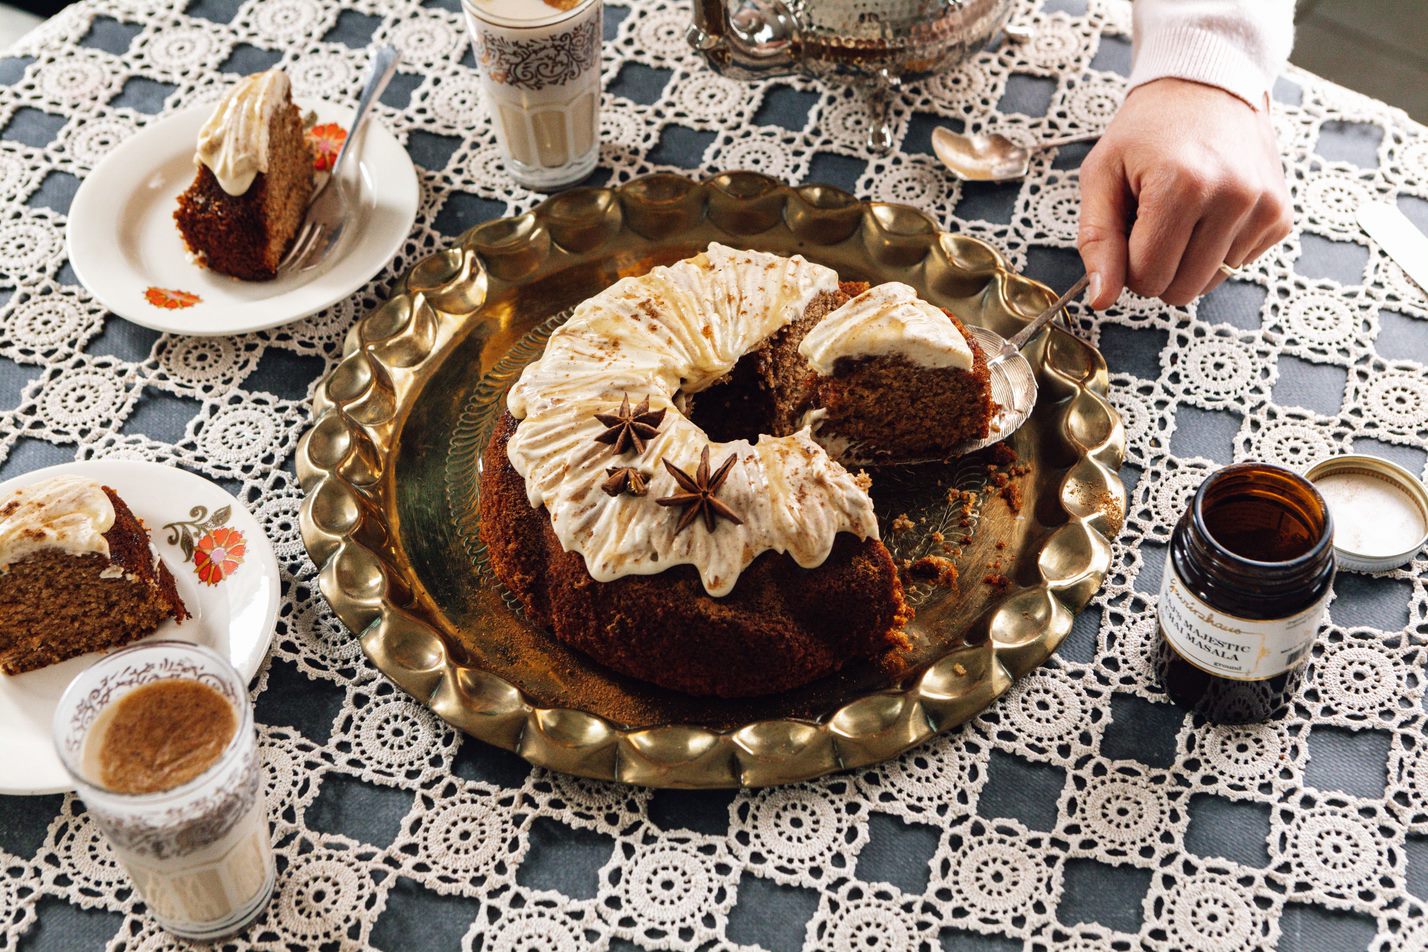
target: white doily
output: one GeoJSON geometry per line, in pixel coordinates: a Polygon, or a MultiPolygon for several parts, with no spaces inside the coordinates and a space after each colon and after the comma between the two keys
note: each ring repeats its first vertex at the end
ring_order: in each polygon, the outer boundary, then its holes
{"type": "MultiPolygon", "coordinates": [[[[1428,296],[1356,229],[1352,211],[1363,200],[1428,202],[1428,133],[1396,110],[1291,69],[1273,105],[1300,230],[1209,301],[1179,309],[1127,295],[1103,316],[1074,308],[1081,331],[1105,350],[1128,439],[1128,517],[1107,582],[1060,653],[970,725],[889,763],[782,789],[700,799],[554,775],[462,738],[376,673],[321,599],[296,526],[301,493],[290,467],[313,380],[333,366],[349,326],[379,303],[401,273],[486,214],[521,214],[542,200],[504,175],[455,0],[201,0],[84,0],[43,25],[4,60],[0,122],[24,130],[0,141],[0,463],[26,468],[70,458],[141,458],[186,466],[224,483],[255,510],[283,563],[285,596],[272,659],[254,689],[280,875],[272,909],[234,944],[239,948],[394,947],[425,941],[428,925],[469,950],[600,950],[630,942],[646,948],[940,949],[978,932],[1031,950],[1134,949],[1226,951],[1275,948],[1289,905],[1371,922],[1377,952],[1428,947],[1418,838],[1428,835],[1428,758],[1423,673],[1428,654],[1428,560],[1375,579],[1345,578],[1294,716],[1279,724],[1230,729],[1199,725],[1164,703],[1147,661],[1167,530],[1204,474],[1234,457],[1296,465],[1354,448],[1391,453],[1423,472],[1428,430],[1428,296]],[[416,227],[390,267],[354,299],[286,328],[221,340],[149,335],[108,316],[75,281],[64,260],[65,189],[160,112],[213,101],[235,74],[280,62],[299,94],[355,103],[372,41],[401,47],[403,70],[377,109],[382,121],[428,162],[416,227]],[[1362,737],[1388,761],[1356,766],[1347,750],[1362,737]],[[1351,132],[1352,149],[1325,147],[1351,132]]],[[[1026,183],[989,190],[957,184],[937,168],[926,140],[941,120],[1027,142],[1102,128],[1122,101],[1130,6],[1117,0],[1026,0],[1012,15],[1034,38],[978,54],[965,68],[910,86],[896,113],[905,149],[887,157],[863,151],[869,114],[853,91],[797,80],[748,85],[714,75],[686,47],[687,1],[613,0],[606,8],[601,170],[612,185],[649,172],[749,167],[793,180],[828,180],[868,197],[917,204],[949,226],[996,243],[1019,268],[1073,257],[1078,152],[1036,154],[1026,183]]],[[[0,801],[0,949],[13,947],[40,924],[58,945],[74,945],[50,915],[58,900],[113,921],[112,949],[170,949],[77,800],[66,797],[50,821],[0,801]]]]}

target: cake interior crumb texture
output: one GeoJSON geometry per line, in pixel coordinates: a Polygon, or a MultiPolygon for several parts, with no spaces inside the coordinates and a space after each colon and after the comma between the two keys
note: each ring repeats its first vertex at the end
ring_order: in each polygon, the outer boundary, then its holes
{"type": "Polygon", "coordinates": [[[94,552],[76,556],[56,548],[43,549],[0,570],[0,671],[14,675],[96,650],[120,646],[154,631],[167,617],[181,622],[190,616],[175,588],[174,578],[162,561],[155,559],[143,526],[113,490],[104,488],[115,509],[115,522],[104,537],[110,548],[110,558],[94,552]]]}
{"type": "Polygon", "coordinates": [[[313,186],[313,157],[307,144],[300,111],[291,101],[274,110],[270,123],[267,172],[260,172],[246,192],[235,197],[226,193],[207,166],[200,165],[189,189],[180,195],[174,216],[188,249],[209,269],[245,280],[269,280],[276,276],[277,266],[290,247],[303,220],[313,186]]]}

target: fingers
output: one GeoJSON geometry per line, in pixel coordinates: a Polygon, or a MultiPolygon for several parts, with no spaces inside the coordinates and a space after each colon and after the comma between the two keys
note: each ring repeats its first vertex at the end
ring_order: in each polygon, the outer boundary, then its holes
{"type": "Polygon", "coordinates": [[[1244,224],[1253,213],[1254,205],[1252,199],[1244,206],[1235,206],[1226,202],[1213,209],[1196,224],[1173,279],[1160,296],[1168,305],[1181,306],[1189,303],[1201,294],[1218,276],[1223,277],[1220,266],[1229,260],[1235,241],[1239,239],[1244,224]]]}
{"type": "MultiPolygon", "coordinates": [[[[1278,188],[1267,189],[1260,197],[1251,213],[1243,223],[1223,259],[1232,268],[1238,268],[1256,260],[1292,232],[1292,215],[1285,189],[1281,182],[1278,188]]],[[[1223,272],[1214,274],[1199,293],[1203,296],[1218,287],[1228,277],[1223,272]]]]}
{"type": "Polygon", "coordinates": [[[1195,228],[1208,201],[1208,194],[1184,172],[1173,171],[1148,182],[1141,192],[1136,218],[1128,243],[1128,285],[1134,293],[1147,297],[1161,297],[1174,280],[1195,228]]]}
{"type": "Polygon", "coordinates": [[[1077,246],[1090,279],[1088,303],[1098,311],[1111,305],[1120,295],[1126,283],[1127,255],[1126,229],[1132,199],[1123,169],[1119,162],[1098,157],[1094,149],[1082,167],[1077,246]]]}

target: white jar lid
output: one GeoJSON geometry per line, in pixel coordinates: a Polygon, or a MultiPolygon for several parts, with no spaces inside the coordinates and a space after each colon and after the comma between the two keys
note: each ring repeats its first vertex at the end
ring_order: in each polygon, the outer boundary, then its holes
{"type": "Polygon", "coordinates": [[[1334,548],[1340,568],[1362,572],[1379,572],[1405,565],[1428,540],[1428,490],[1420,480],[1406,469],[1385,459],[1368,455],[1344,455],[1324,459],[1309,467],[1304,474],[1324,499],[1334,522],[1334,548]]]}

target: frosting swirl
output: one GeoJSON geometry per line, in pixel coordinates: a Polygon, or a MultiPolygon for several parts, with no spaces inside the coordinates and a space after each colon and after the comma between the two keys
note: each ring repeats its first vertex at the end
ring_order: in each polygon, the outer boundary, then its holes
{"type": "Polygon", "coordinates": [[[115,523],[115,511],[109,498],[98,482],[78,476],[62,475],[15,490],[0,503],[0,567],[8,566],[44,549],[57,548],[74,555],[97,553],[108,557],[110,550],[104,535],[115,523]]]}
{"type": "Polygon", "coordinates": [[[814,297],[838,289],[837,273],[797,256],[788,258],[713,244],[699,256],[620,281],[582,304],[552,336],[542,357],[527,367],[508,395],[508,409],[521,422],[506,447],[512,466],[524,478],[530,505],[547,507],[554,532],[564,548],[582,554],[591,577],[603,583],[630,574],[656,574],[681,563],[695,566],[709,595],[728,595],[744,568],[765,550],[786,553],[806,569],[824,563],[839,531],[876,539],[878,530],[871,499],[858,480],[814,442],[806,428],[788,436],[715,443],[681,412],[675,398],[713,386],[747,352],[802,314],[814,297]],[[678,512],[659,508],[652,500],[681,491],[660,460],[692,472],[706,446],[716,466],[732,454],[737,459],[719,490],[719,499],[739,515],[743,524],[721,522],[712,533],[699,525],[677,533],[678,512]],[[595,416],[615,411],[627,395],[633,403],[648,397],[651,411],[668,410],[662,426],[637,455],[612,456],[611,447],[594,439],[606,429],[595,416]],[[650,475],[647,496],[610,495],[600,490],[611,465],[633,466],[650,475]]]}
{"type": "Polygon", "coordinates": [[[919,298],[915,289],[903,283],[889,282],[871,288],[846,303],[823,319],[803,339],[798,350],[815,371],[824,376],[832,375],[839,358],[894,356],[920,367],[970,369],[974,360],[971,348],[962,334],[942,310],[919,298]]]}
{"type": "Polygon", "coordinates": [[[195,159],[197,165],[207,166],[226,194],[237,196],[247,192],[259,172],[267,172],[270,123],[275,110],[290,99],[290,81],[282,70],[275,68],[243,78],[226,93],[200,131],[195,159]]]}

